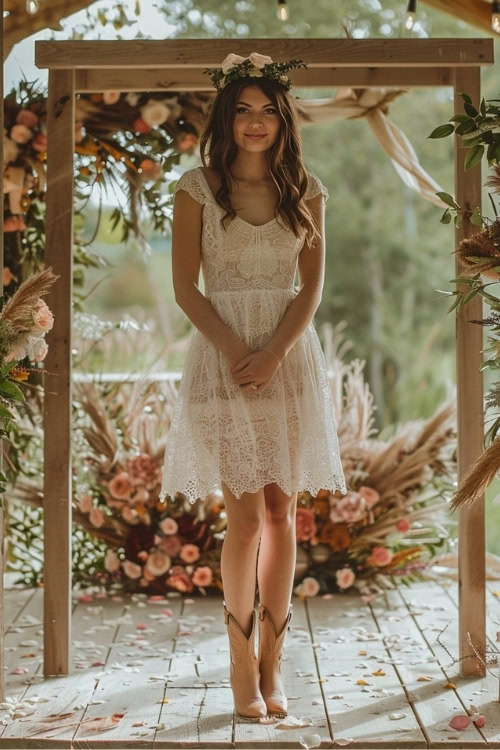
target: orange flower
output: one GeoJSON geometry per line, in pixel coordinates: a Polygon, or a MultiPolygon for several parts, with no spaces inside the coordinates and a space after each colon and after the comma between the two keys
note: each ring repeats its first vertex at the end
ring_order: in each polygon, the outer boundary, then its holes
{"type": "Polygon", "coordinates": [[[21,382],[27,380],[29,377],[29,371],[24,368],[20,367],[13,367],[10,371],[9,375],[15,380],[21,382]]]}
{"type": "Polygon", "coordinates": [[[350,547],[351,539],[347,524],[335,523],[331,521],[327,521],[321,531],[319,539],[323,542],[329,544],[334,551],[341,551],[350,547]]]}

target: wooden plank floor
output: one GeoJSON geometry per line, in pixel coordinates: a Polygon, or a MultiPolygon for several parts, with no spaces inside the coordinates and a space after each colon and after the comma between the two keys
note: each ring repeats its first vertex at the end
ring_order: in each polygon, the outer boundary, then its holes
{"type": "Polygon", "coordinates": [[[306,748],[308,735],[317,734],[321,739],[320,747],[383,748],[407,748],[494,747],[500,742],[499,666],[497,660],[500,632],[500,582],[488,586],[488,669],[485,679],[459,678],[457,662],[457,584],[426,583],[394,590],[368,604],[355,595],[337,595],[303,600],[293,597],[293,614],[283,656],[283,673],[289,704],[289,716],[296,725],[244,723],[234,718],[229,676],[227,639],[220,596],[185,598],[173,595],[154,603],[141,596],[74,600],[72,627],[72,667],[70,676],[43,679],[42,589],[6,589],[6,700],[0,711],[0,748],[306,748]],[[472,704],[487,718],[482,730],[472,725],[460,733],[447,726],[452,714],[469,711],[472,704]],[[99,728],[99,717],[109,718],[116,714],[123,716],[112,728],[99,728]],[[51,715],[58,715],[55,723],[46,720],[51,715]]]}

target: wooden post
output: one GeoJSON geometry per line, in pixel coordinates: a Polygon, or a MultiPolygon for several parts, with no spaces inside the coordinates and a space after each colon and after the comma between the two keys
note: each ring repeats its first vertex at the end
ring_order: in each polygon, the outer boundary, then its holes
{"type": "MultiPolygon", "coordinates": [[[[484,661],[486,648],[485,567],[485,526],[484,496],[471,506],[466,506],[459,510],[458,530],[459,588],[459,637],[460,675],[465,676],[485,676],[485,667],[477,657],[468,641],[468,636],[480,656],[484,661]]],[[[476,459],[483,453],[484,418],[483,407],[483,377],[479,369],[482,362],[483,326],[467,322],[472,319],[478,320],[483,317],[482,297],[478,296],[456,314],[456,372],[457,380],[458,474],[461,479],[476,459]]],[[[455,195],[458,205],[472,211],[477,207],[481,208],[481,163],[464,172],[464,159],[467,150],[461,136],[455,135],[455,195]]],[[[454,95],[454,113],[464,113],[462,92],[469,95],[474,106],[479,110],[480,100],[480,67],[456,67],[455,72],[454,95]]],[[[462,239],[475,233],[478,229],[465,218],[455,232],[456,248],[462,239]]],[[[455,264],[456,277],[464,270],[456,259],[455,264]]]]}
{"type": "MultiPolygon", "coordinates": [[[[4,568],[5,564],[4,553],[4,510],[0,506],[0,600],[0,701],[4,702],[5,696],[4,673],[4,568]]],[[[4,210],[4,197],[2,189],[0,200],[0,268],[3,269],[4,263],[3,218],[4,210]]],[[[2,62],[4,58],[3,31],[3,0],[0,0],[0,50],[2,62]]],[[[0,89],[2,105],[0,116],[0,132],[3,133],[4,121],[3,103],[4,97],[4,85],[3,74],[0,78],[0,89]]],[[[4,167],[3,152],[3,148],[0,148],[0,173],[3,174],[4,167]]],[[[2,440],[0,455],[0,471],[3,471],[3,442],[2,440]]],[[[0,294],[3,295],[3,274],[0,280],[0,294]]]]}
{"type": "Polygon", "coordinates": [[[74,76],[74,70],[50,70],[47,112],[47,195],[45,267],[51,267],[60,277],[53,286],[46,300],[54,315],[54,326],[47,336],[48,352],[45,362],[44,393],[44,675],[68,675],[70,656],[71,599],[71,539],[72,521],[71,498],[71,395],[72,251],[73,238],[74,76]]]}

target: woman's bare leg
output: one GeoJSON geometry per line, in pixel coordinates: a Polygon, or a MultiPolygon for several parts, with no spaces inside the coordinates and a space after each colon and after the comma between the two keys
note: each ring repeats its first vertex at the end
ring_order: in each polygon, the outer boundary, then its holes
{"type": "Polygon", "coordinates": [[[275,482],[264,487],[265,505],[265,521],[259,550],[257,571],[260,602],[267,608],[277,634],[281,631],[287,615],[291,599],[296,560],[296,515],[297,491],[290,496],[286,495],[275,482]]]}
{"type": "Polygon", "coordinates": [[[255,493],[245,493],[237,499],[224,482],[221,483],[227,517],[227,528],[221,554],[221,574],[226,607],[238,622],[246,637],[250,635],[252,623],[252,614],[255,602],[257,553],[265,517],[265,501],[263,488],[255,493]]]}

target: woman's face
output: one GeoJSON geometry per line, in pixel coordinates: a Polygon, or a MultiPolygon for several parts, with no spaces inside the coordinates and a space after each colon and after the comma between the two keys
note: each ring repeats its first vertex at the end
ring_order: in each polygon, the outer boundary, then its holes
{"type": "Polygon", "coordinates": [[[237,102],[233,125],[233,134],[235,142],[238,147],[251,152],[265,151],[271,147],[277,139],[280,129],[280,117],[276,107],[272,103],[268,97],[259,87],[250,85],[242,89],[237,102]],[[262,137],[250,137],[259,135],[262,137]]]}

